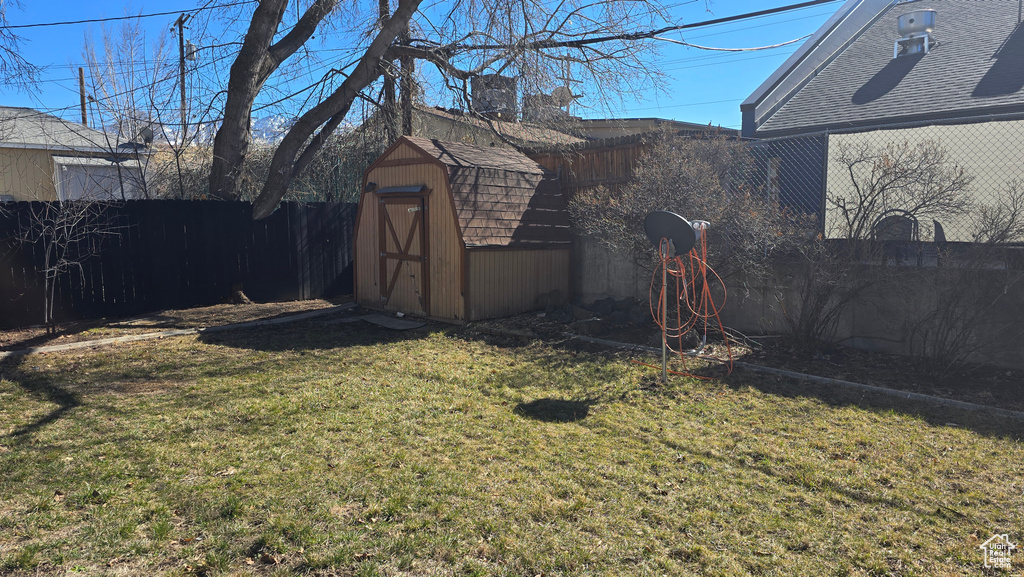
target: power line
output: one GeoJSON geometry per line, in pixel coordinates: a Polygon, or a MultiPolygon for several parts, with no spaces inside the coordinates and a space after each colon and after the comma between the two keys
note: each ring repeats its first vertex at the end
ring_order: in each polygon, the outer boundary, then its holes
{"type": "MultiPolygon", "coordinates": [[[[819,18],[824,15],[832,12],[829,11],[791,18],[775,20],[765,23],[760,23],[750,26],[735,28],[691,36],[687,37],[691,39],[695,39],[734,33],[746,30],[754,29],[758,29],[770,26],[775,26],[792,23],[801,20],[819,18]]],[[[760,18],[764,18],[764,16],[754,18],[750,18],[750,20],[756,20],[760,18]]]]}
{"type": "Polygon", "coordinates": [[[214,8],[222,8],[255,3],[259,0],[244,0],[242,1],[226,4],[221,4],[211,7],[209,2],[203,7],[190,10],[178,10],[166,12],[133,15],[129,16],[113,17],[67,21],[13,25],[9,25],[1,27],[3,29],[19,29],[80,24],[107,22],[129,20],[161,16],[178,15],[184,12],[197,12],[214,8]]]}
{"type": "Polygon", "coordinates": [[[681,25],[671,28],[677,30],[716,25],[739,20],[750,19],[773,14],[805,8],[813,6],[831,3],[840,0],[810,0],[797,4],[787,5],[769,9],[710,20],[681,25]]]}
{"type": "MultiPolygon", "coordinates": [[[[668,30],[678,30],[712,26],[732,22],[763,17],[768,15],[836,2],[837,0],[811,0],[805,2],[721,18],[675,26],[668,30]]],[[[47,23],[28,25],[12,26],[6,28],[19,28],[117,20],[155,16],[179,14],[180,11],[114,18],[86,20],[74,22],[47,23]]],[[[272,107],[323,84],[326,79],[322,78],[316,82],[273,101],[253,108],[256,111],[272,107]]],[[[113,100],[118,97],[135,91],[135,88],[122,92],[104,96],[94,99],[98,103],[113,100]]],[[[258,0],[247,0],[238,2],[216,6],[221,7],[233,6],[252,3],[258,0]]],[[[203,68],[230,56],[226,56],[201,65],[196,68],[203,68]]],[[[305,73],[311,73],[311,69],[307,69],[293,76],[292,81],[296,80],[305,73]]],[[[213,0],[209,0],[204,6],[193,10],[195,12],[207,9],[213,0]]],[[[75,105],[52,109],[54,111],[62,111],[72,109],[75,105]]],[[[349,47],[348,49],[328,49],[325,51],[357,51],[349,47]]],[[[741,58],[735,60],[745,60],[748,58],[741,58]]],[[[692,66],[685,66],[681,68],[689,68],[692,66]]]]}

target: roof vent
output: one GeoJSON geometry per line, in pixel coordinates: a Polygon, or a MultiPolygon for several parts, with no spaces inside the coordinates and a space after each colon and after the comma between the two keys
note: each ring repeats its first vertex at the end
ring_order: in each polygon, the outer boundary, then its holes
{"type": "Polygon", "coordinates": [[[897,18],[898,30],[902,37],[895,42],[893,58],[904,55],[923,53],[928,53],[935,42],[932,36],[935,27],[936,17],[936,10],[926,9],[912,11],[897,18]]]}

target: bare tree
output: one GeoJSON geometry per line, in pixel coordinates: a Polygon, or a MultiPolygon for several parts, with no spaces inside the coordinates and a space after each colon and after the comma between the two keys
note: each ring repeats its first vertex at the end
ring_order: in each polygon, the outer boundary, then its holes
{"type": "Polygon", "coordinates": [[[0,85],[12,87],[21,90],[27,89],[33,85],[38,75],[38,68],[24,58],[20,47],[22,39],[9,28],[7,17],[7,12],[11,7],[20,8],[21,4],[18,0],[0,0],[0,85]]]}
{"type": "MultiPolygon", "coordinates": [[[[595,91],[612,93],[642,81],[650,81],[658,75],[645,64],[651,49],[648,41],[666,30],[668,20],[658,4],[645,0],[518,0],[514,2],[456,0],[442,10],[437,6],[426,12],[420,10],[421,0],[400,0],[384,19],[379,2],[370,7],[346,6],[346,11],[360,14],[364,39],[355,62],[328,70],[322,79],[315,103],[301,114],[279,144],[253,212],[259,218],[270,214],[284,195],[292,180],[306,168],[358,99],[376,100],[369,91],[384,75],[395,76],[391,62],[402,59],[406,102],[410,101],[412,61],[428,62],[436,71],[446,89],[468,103],[469,80],[486,72],[531,77],[534,86],[554,80],[563,85],[566,66],[592,81],[595,91]]],[[[281,30],[288,0],[262,1],[253,15],[242,46],[232,67],[222,124],[216,136],[210,193],[223,198],[238,198],[236,185],[249,143],[249,121],[256,97],[272,73],[324,24],[336,4],[335,0],[315,0],[290,29],[281,30]]]]}
{"type": "Polygon", "coordinates": [[[965,170],[950,159],[946,151],[937,142],[928,140],[912,145],[907,141],[889,144],[879,149],[866,143],[859,145],[840,145],[836,161],[847,177],[826,193],[827,210],[836,216],[829,235],[836,238],[853,239],[870,239],[877,219],[890,209],[898,209],[908,217],[920,220],[927,217],[965,214],[970,207],[968,191],[973,179],[965,170]]]}
{"type": "MultiPolygon", "coordinates": [[[[191,198],[201,196],[205,189],[211,154],[203,148],[204,125],[211,122],[212,103],[202,104],[203,97],[193,97],[191,84],[186,84],[186,109],[180,109],[181,89],[177,49],[164,32],[148,42],[137,19],[128,19],[116,27],[102,29],[99,39],[87,38],[83,48],[83,55],[88,71],[87,82],[91,122],[107,136],[104,144],[115,156],[135,158],[142,167],[142,178],[139,188],[147,198],[191,198]],[[197,169],[203,172],[201,183],[196,180],[197,169]],[[189,122],[180,124],[181,111],[189,122]]],[[[196,74],[186,74],[186,80],[196,81],[196,74]]]]}
{"type": "Polygon", "coordinates": [[[110,214],[111,202],[94,199],[73,200],[36,203],[29,204],[27,212],[18,212],[21,219],[19,240],[25,244],[39,246],[43,254],[43,265],[39,272],[43,275],[43,292],[44,312],[43,321],[49,333],[55,331],[54,314],[57,287],[61,279],[69,274],[77,273],[83,276],[83,262],[98,253],[104,237],[119,234],[116,219],[110,214]]]}

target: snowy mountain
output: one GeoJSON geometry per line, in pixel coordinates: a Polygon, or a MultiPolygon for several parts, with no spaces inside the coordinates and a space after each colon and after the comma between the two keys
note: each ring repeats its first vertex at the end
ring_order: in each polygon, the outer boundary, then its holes
{"type": "Polygon", "coordinates": [[[254,141],[259,143],[270,144],[280,141],[294,122],[294,118],[276,115],[254,119],[252,123],[252,136],[254,141]]]}

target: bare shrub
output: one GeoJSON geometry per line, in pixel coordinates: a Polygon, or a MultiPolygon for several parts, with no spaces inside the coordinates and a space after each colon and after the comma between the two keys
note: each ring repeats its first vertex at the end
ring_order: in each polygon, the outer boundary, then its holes
{"type": "Polygon", "coordinates": [[[939,268],[922,272],[905,297],[907,347],[909,354],[922,360],[922,369],[934,375],[948,375],[978,360],[982,351],[989,357],[1009,352],[1024,332],[1019,325],[1020,312],[1006,314],[1014,308],[1014,299],[1024,281],[1024,273],[1009,268],[1004,248],[1006,243],[1020,241],[1024,236],[1024,189],[1018,180],[1011,180],[992,203],[975,207],[977,227],[973,237],[975,243],[942,249],[939,268]]]}
{"type": "Polygon", "coordinates": [[[23,216],[19,226],[20,230],[19,241],[27,245],[36,244],[42,249],[44,261],[40,271],[43,275],[44,323],[49,333],[56,331],[53,319],[57,285],[65,275],[76,273],[83,275],[83,262],[99,253],[103,238],[119,234],[121,228],[110,210],[114,203],[100,200],[80,199],[54,202],[31,203],[27,212],[18,212],[23,216]]]}
{"type": "Polygon", "coordinates": [[[643,226],[646,215],[653,210],[669,210],[692,220],[706,220],[712,224],[708,232],[709,262],[725,278],[742,272],[761,275],[767,272],[772,257],[781,251],[789,250],[808,230],[808,219],[781,208],[751,184],[748,174],[753,170],[753,159],[745,144],[712,133],[700,138],[660,135],[640,160],[634,178],[620,189],[599,188],[579,193],[570,203],[569,210],[576,227],[600,240],[602,244],[616,251],[631,255],[641,267],[650,268],[657,259],[656,252],[647,240],[643,226]]]}
{"type": "Polygon", "coordinates": [[[926,141],[913,145],[905,141],[880,147],[841,145],[835,161],[840,163],[846,178],[834,183],[826,193],[826,203],[833,216],[830,231],[834,237],[831,241],[819,235],[798,246],[791,264],[789,299],[784,291],[777,296],[777,305],[797,351],[808,355],[834,340],[839,323],[849,306],[883,283],[898,283],[908,270],[899,256],[892,267],[886,243],[872,241],[874,228],[880,218],[892,209],[911,220],[966,213],[971,207],[969,191],[973,177],[951,159],[938,142],[926,141]]]}
{"type": "Polygon", "coordinates": [[[1019,180],[1015,179],[1007,183],[1006,188],[995,200],[993,204],[984,204],[977,207],[977,227],[973,237],[973,242],[991,245],[1001,244],[1011,242],[1021,242],[1024,238],[1024,186],[1019,180]]]}
{"type": "Polygon", "coordinates": [[[836,159],[847,177],[841,184],[826,191],[826,201],[829,211],[836,215],[831,232],[832,237],[851,239],[867,239],[872,237],[872,230],[878,218],[888,210],[897,209],[909,217],[917,219],[964,214],[969,210],[971,204],[968,191],[973,179],[961,166],[952,161],[939,143],[929,140],[913,145],[906,141],[875,147],[865,143],[857,146],[842,144],[836,159]]]}

